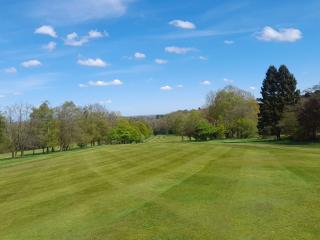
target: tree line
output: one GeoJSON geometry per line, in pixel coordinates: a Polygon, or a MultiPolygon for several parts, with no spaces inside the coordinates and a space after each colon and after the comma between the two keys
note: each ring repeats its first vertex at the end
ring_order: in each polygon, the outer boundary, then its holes
{"type": "Polygon", "coordinates": [[[77,106],[72,102],[66,102],[59,107],[51,108],[47,100],[38,107],[34,107],[25,104],[15,105],[7,107],[5,112],[0,117],[0,148],[1,152],[11,152],[13,158],[17,156],[19,151],[22,157],[25,151],[30,150],[42,149],[43,154],[56,151],[68,151],[74,144],[82,148],[88,146],[92,146],[104,144],[127,143],[139,143],[143,141],[152,134],[152,130],[146,122],[139,120],[129,119],[122,117],[117,113],[108,111],[103,105],[95,104],[82,107],[77,106]]]}
{"type": "Polygon", "coordinates": [[[257,131],[258,113],[259,108],[257,102],[251,93],[241,89],[232,86],[228,86],[223,89],[216,92],[210,92],[207,96],[206,105],[200,109],[189,111],[177,111],[163,116],[159,116],[153,119],[149,119],[149,123],[153,128],[155,134],[174,134],[179,135],[183,138],[186,137],[190,140],[204,141],[221,138],[246,138],[256,136],[257,131]]]}
{"type": "Polygon", "coordinates": [[[156,134],[175,134],[195,140],[202,141],[220,138],[246,138],[259,136],[264,137],[274,136],[278,140],[283,136],[296,140],[313,140],[317,139],[320,128],[320,86],[317,85],[301,93],[297,86],[297,82],[294,76],[285,65],[281,65],[278,70],[275,66],[270,66],[263,81],[261,89],[261,98],[255,99],[253,95],[246,91],[232,86],[228,86],[223,89],[216,92],[210,92],[207,97],[206,105],[201,109],[189,111],[178,111],[162,116],[158,116],[152,119],[148,119],[156,134]]]}
{"type": "Polygon", "coordinates": [[[186,138],[190,140],[203,141],[226,138],[232,138],[267,137],[274,136],[279,139],[283,136],[298,140],[316,140],[320,130],[320,85],[315,86],[301,93],[297,88],[297,82],[294,76],[284,64],[278,68],[270,66],[263,81],[261,89],[261,98],[256,99],[251,93],[233,86],[229,86],[215,92],[210,92],[207,96],[205,106],[199,109],[179,111],[154,117],[141,117],[135,118],[121,117],[119,113],[110,112],[104,107],[98,104],[89,105],[82,107],[76,105],[72,102],[66,102],[60,106],[52,108],[47,101],[36,107],[24,104],[9,106],[0,116],[0,152],[11,152],[14,159],[19,152],[22,157],[25,151],[40,149],[45,153],[57,151],[66,151],[75,145],[82,147],[106,144],[115,144],[140,143],[153,134],[173,134],[181,136],[182,140],[186,138]]]}

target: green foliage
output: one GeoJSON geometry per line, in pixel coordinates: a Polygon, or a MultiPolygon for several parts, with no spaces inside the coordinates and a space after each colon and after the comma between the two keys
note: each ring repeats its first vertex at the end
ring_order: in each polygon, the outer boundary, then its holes
{"type": "Polygon", "coordinates": [[[53,128],[54,124],[54,118],[53,113],[54,115],[53,109],[50,108],[48,102],[44,102],[37,108],[34,107],[30,115],[30,129],[32,138],[30,140],[30,147],[34,149],[38,148],[42,148],[42,149],[46,148],[50,146],[52,147],[52,142],[57,143],[58,141],[58,135],[52,133],[56,130],[53,128]]]}
{"type": "Polygon", "coordinates": [[[207,102],[208,110],[207,112],[208,118],[215,126],[223,126],[224,130],[223,131],[226,135],[226,137],[231,138],[235,137],[242,138],[256,135],[256,127],[257,119],[258,107],[257,103],[254,98],[250,93],[240,89],[233,87],[229,86],[224,89],[219,91],[216,93],[210,93],[207,98],[207,102]]]}
{"type": "Polygon", "coordinates": [[[284,111],[278,125],[281,129],[282,133],[294,139],[298,139],[300,134],[300,127],[297,114],[298,114],[299,105],[295,105],[293,106],[288,106],[284,111]]]}
{"type": "Polygon", "coordinates": [[[8,141],[6,133],[6,122],[5,117],[0,114],[0,152],[4,152],[8,150],[8,145],[7,147],[8,141]]]}
{"type": "Polygon", "coordinates": [[[300,94],[299,90],[296,89],[297,82],[294,76],[289,71],[286,66],[282,65],[278,71],[274,66],[270,66],[266,74],[266,78],[264,79],[262,88],[261,89],[262,98],[259,99],[259,104],[260,108],[259,119],[258,127],[260,135],[276,135],[277,139],[280,139],[281,129],[279,122],[285,109],[285,107],[294,105],[298,102],[300,94]]]}
{"type": "Polygon", "coordinates": [[[143,140],[151,136],[151,130],[149,126],[145,123],[141,121],[130,121],[126,119],[120,119],[118,123],[115,128],[113,128],[108,136],[109,141],[112,143],[119,143],[124,144],[135,143],[139,143],[143,142],[143,140]]]}
{"type": "Polygon", "coordinates": [[[320,91],[316,91],[316,92],[310,94],[306,96],[303,100],[302,106],[301,107],[298,111],[298,120],[302,130],[300,133],[303,133],[303,137],[307,139],[311,139],[313,140],[317,138],[317,134],[320,130],[320,91]]]}
{"type": "Polygon", "coordinates": [[[202,118],[203,119],[199,119],[195,124],[194,134],[193,137],[198,141],[207,141],[208,139],[212,139],[212,138],[214,134],[214,128],[206,119],[202,118]]]}

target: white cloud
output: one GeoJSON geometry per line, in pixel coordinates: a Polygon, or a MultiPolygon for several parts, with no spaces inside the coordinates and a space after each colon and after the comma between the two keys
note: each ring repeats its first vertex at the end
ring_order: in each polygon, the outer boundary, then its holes
{"type": "Polygon", "coordinates": [[[134,58],[138,60],[145,59],[146,57],[146,55],[145,54],[140,52],[136,52],[134,55],[134,58]]]}
{"type": "Polygon", "coordinates": [[[211,81],[207,80],[205,80],[200,83],[203,85],[211,85],[211,81]]]}
{"type": "Polygon", "coordinates": [[[65,45],[74,46],[78,47],[84,45],[84,44],[89,42],[89,40],[94,39],[96,39],[105,37],[109,36],[107,32],[102,32],[95,30],[90,30],[87,35],[83,36],[80,37],[76,32],[71,32],[73,33],[68,34],[64,40],[65,45]]]}
{"type": "Polygon", "coordinates": [[[195,49],[193,48],[185,48],[173,46],[168,46],[170,47],[166,47],[165,50],[165,51],[169,53],[180,54],[185,54],[191,51],[195,51],[195,49]]]}
{"type": "Polygon", "coordinates": [[[207,61],[209,59],[207,57],[203,56],[199,56],[199,59],[203,61],[207,61]]]}
{"type": "Polygon", "coordinates": [[[82,60],[80,59],[78,60],[78,64],[85,66],[94,67],[98,67],[103,68],[108,66],[111,65],[99,58],[95,59],[93,59],[89,58],[89,59],[82,60]]]}
{"type": "Polygon", "coordinates": [[[30,60],[22,62],[21,65],[26,68],[29,68],[41,66],[42,64],[39,60],[33,59],[34,60],[30,60]]]}
{"type": "Polygon", "coordinates": [[[184,29],[195,29],[196,27],[194,23],[188,21],[178,20],[172,20],[174,21],[170,21],[169,24],[176,27],[184,29]]]}
{"type": "Polygon", "coordinates": [[[64,40],[65,44],[65,45],[72,46],[81,46],[89,41],[90,40],[86,37],[82,37],[80,38],[76,32],[75,32],[68,34],[66,39],[64,40]]]}
{"type": "Polygon", "coordinates": [[[299,29],[291,28],[284,28],[277,30],[269,26],[265,26],[262,31],[257,34],[257,39],[264,41],[273,41],[290,42],[294,42],[302,38],[302,33],[299,29]]]}
{"type": "Polygon", "coordinates": [[[82,83],[78,85],[80,88],[84,88],[89,87],[85,84],[82,84],[82,83]]]}
{"type": "Polygon", "coordinates": [[[155,63],[161,65],[163,65],[168,63],[168,61],[163,59],[155,59],[155,63]]]}
{"type": "Polygon", "coordinates": [[[17,69],[14,67],[11,67],[3,69],[3,72],[10,74],[14,74],[17,73],[17,69]]]}
{"type": "Polygon", "coordinates": [[[52,26],[46,25],[44,25],[40,27],[35,30],[36,35],[37,34],[41,34],[50,36],[54,38],[57,38],[57,34],[52,26]]]}
{"type": "Polygon", "coordinates": [[[107,81],[91,81],[87,84],[91,85],[89,86],[98,87],[114,86],[118,86],[123,84],[124,83],[120,80],[116,79],[114,80],[109,82],[107,81]]]}
{"type": "Polygon", "coordinates": [[[256,87],[252,86],[248,88],[250,88],[250,90],[255,91],[256,89],[256,87]]]}
{"type": "Polygon", "coordinates": [[[225,40],[224,43],[228,45],[231,45],[235,43],[233,40],[225,40]]]}
{"type": "Polygon", "coordinates": [[[52,41],[50,42],[42,47],[44,48],[42,49],[45,49],[49,51],[53,51],[56,47],[57,44],[54,42],[52,41]]]}
{"type": "Polygon", "coordinates": [[[161,87],[160,90],[166,91],[170,91],[174,89],[170,86],[168,85],[165,86],[161,87]]]}
{"type": "Polygon", "coordinates": [[[176,86],[178,87],[176,88],[183,88],[184,86],[180,84],[176,86]]]}
{"type": "Polygon", "coordinates": [[[98,38],[102,38],[109,35],[108,34],[107,32],[101,32],[96,30],[92,30],[88,32],[88,38],[93,39],[98,38]]]}
{"type": "Polygon", "coordinates": [[[223,79],[225,83],[230,84],[231,84],[235,81],[230,79],[225,78],[223,79]]]}

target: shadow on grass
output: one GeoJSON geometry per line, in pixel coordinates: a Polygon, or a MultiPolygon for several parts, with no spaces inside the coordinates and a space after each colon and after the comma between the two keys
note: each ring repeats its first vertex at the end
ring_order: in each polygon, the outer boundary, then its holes
{"type": "Polygon", "coordinates": [[[59,151],[59,150],[52,152],[36,152],[33,154],[32,152],[28,153],[26,153],[22,156],[21,157],[18,153],[18,156],[14,158],[11,157],[11,155],[7,157],[0,158],[0,163],[8,161],[13,161],[11,162],[18,160],[26,160],[37,157],[44,156],[48,156],[56,154],[56,155],[59,154],[71,152],[75,152],[87,149],[91,149],[97,147],[105,146],[106,145],[102,145],[98,146],[89,146],[84,148],[76,147],[70,149],[66,151],[59,151]]]}
{"type": "Polygon", "coordinates": [[[228,144],[237,143],[244,143],[263,144],[272,144],[279,145],[298,146],[306,146],[319,145],[320,147],[320,142],[319,140],[313,141],[298,141],[292,140],[288,138],[284,138],[280,140],[278,140],[271,138],[266,139],[256,138],[253,138],[249,139],[237,139],[223,140],[220,142],[228,144]]]}

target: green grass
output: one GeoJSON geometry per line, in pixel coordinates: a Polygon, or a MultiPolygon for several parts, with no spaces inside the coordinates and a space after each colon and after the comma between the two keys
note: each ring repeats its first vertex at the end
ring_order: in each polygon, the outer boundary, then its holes
{"type": "Polygon", "coordinates": [[[270,239],[288,240],[297,239],[319,239],[320,233],[320,150],[319,145],[297,146],[278,145],[269,143],[239,142],[224,143],[220,141],[201,143],[181,143],[179,137],[156,137],[144,144],[105,146],[82,150],[29,157],[21,159],[0,161],[0,240],[30,239],[35,240],[65,239],[88,240],[138,239],[142,240],[235,239],[253,240],[270,239]]]}

